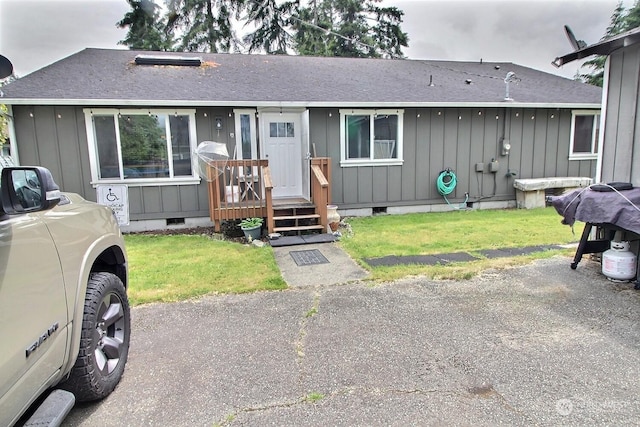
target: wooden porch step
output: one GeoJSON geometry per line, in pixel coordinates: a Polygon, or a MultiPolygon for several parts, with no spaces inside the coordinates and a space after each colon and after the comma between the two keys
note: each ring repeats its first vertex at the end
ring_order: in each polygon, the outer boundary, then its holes
{"type": "Polygon", "coordinates": [[[308,214],[304,215],[296,215],[278,216],[274,216],[274,220],[277,221],[282,220],[286,220],[307,219],[316,219],[320,218],[320,214],[308,214]]]}
{"type": "Polygon", "coordinates": [[[276,204],[274,201],[273,206],[274,210],[281,210],[302,209],[314,209],[315,205],[307,201],[278,201],[276,204]]]}
{"type": "Polygon", "coordinates": [[[308,225],[307,226],[303,226],[281,227],[274,227],[274,231],[277,232],[304,231],[307,230],[323,230],[325,226],[319,225],[308,225]]]}

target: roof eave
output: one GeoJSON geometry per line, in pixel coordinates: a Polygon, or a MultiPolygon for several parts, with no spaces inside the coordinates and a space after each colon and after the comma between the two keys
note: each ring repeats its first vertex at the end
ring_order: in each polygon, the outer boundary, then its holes
{"type": "Polygon", "coordinates": [[[640,29],[636,29],[618,36],[594,44],[583,49],[572,52],[563,56],[557,57],[552,63],[554,66],[559,67],[572,61],[585,58],[594,55],[608,55],[619,48],[627,47],[640,42],[640,29]]]}
{"type": "Polygon", "coordinates": [[[126,106],[137,107],[193,107],[245,107],[249,106],[259,108],[273,107],[282,108],[398,108],[443,108],[447,107],[460,108],[556,108],[568,109],[583,108],[589,109],[601,107],[601,103],[595,103],[547,102],[543,103],[511,101],[436,102],[347,102],[315,101],[311,102],[301,101],[186,101],[164,100],[135,100],[101,99],[44,99],[4,98],[3,103],[9,105],[28,105],[114,107],[122,107],[126,106]]]}

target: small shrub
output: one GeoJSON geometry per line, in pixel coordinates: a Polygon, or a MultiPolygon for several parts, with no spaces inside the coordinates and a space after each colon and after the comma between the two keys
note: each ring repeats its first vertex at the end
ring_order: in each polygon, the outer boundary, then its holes
{"type": "Polygon", "coordinates": [[[239,225],[241,229],[254,228],[258,226],[262,226],[263,222],[263,218],[255,217],[251,218],[247,218],[241,221],[239,225]]]}

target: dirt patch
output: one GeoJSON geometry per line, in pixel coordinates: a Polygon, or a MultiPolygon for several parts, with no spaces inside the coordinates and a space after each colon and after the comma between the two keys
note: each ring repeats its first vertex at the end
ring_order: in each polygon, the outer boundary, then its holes
{"type": "Polygon", "coordinates": [[[217,238],[220,240],[224,240],[225,235],[221,232],[216,233],[214,227],[195,227],[191,228],[179,228],[173,229],[151,230],[147,231],[129,232],[125,234],[139,235],[141,234],[144,235],[204,235],[217,238]]]}
{"type": "MultiPolygon", "coordinates": [[[[245,244],[247,241],[242,230],[236,226],[224,226],[224,223],[220,232],[215,232],[214,226],[208,227],[176,228],[171,229],[151,230],[147,231],[129,232],[125,234],[138,235],[197,235],[206,236],[212,239],[219,240],[228,241],[245,244]]],[[[261,240],[267,242],[268,238],[264,236],[261,240]]]]}

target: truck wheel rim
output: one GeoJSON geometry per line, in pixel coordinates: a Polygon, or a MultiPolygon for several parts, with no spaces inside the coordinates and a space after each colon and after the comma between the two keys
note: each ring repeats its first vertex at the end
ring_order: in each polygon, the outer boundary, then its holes
{"type": "Polygon", "coordinates": [[[124,345],[125,339],[125,315],[121,298],[115,293],[108,293],[102,300],[98,308],[96,329],[97,339],[97,343],[94,354],[97,367],[104,375],[108,375],[115,370],[122,356],[126,350],[124,345]]]}

